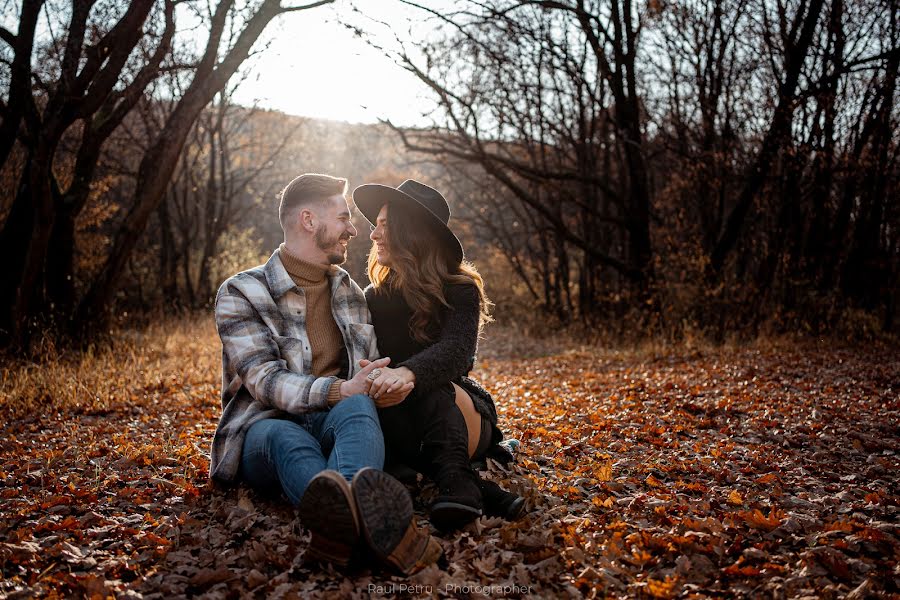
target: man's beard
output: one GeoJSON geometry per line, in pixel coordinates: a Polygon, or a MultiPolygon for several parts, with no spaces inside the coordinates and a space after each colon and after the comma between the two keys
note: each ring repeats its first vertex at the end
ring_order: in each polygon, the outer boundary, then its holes
{"type": "Polygon", "coordinates": [[[314,240],[318,248],[326,253],[329,264],[338,265],[343,264],[346,260],[346,248],[341,246],[341,252],[335,252],[335,248],[339,243],[339,241],[345,239],[349,241],[351,237],[349,234],[329,236],[327,227],[323,224],[314,234],[314,240]]]}

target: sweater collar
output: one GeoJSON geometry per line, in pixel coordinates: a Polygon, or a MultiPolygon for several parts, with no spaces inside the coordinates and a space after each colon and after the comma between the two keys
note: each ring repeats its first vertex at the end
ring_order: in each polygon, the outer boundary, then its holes
{"type": "MultiPolygon", "coordinates": [[[[295,290],[297,286],[283,265],[281,254],[277,248],[262,268],[265,279],[273,299],[278,299],[290,290],[295,290]]],[[[331,280],[330,284],[332,295],[341,285],[347,285],[351,280],[348,272],[337,265],[333,265],[329,269],[328,275],[331,280]]]]}
{"type": "Polygon", "coordinates": [[[284,268],[297,285],[311,285],[323,283],[331,271],[331,267],[308,262],[289,252],[283,242],[278,249],[284,268]]]}

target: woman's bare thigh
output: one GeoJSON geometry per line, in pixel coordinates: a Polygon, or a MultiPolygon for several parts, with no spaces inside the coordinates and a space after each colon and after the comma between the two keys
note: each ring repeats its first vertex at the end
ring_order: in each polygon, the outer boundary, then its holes
{"type": "Polygon", "coordinates": [[[472,457],[477,449],[481,434],[482,418],[475,407],[472,399],[467,392],[457,385],[453,383],[455,391],[455,400],[457,405],[464,417],[468,432],[468,448],[469,456],[472,457]]]}

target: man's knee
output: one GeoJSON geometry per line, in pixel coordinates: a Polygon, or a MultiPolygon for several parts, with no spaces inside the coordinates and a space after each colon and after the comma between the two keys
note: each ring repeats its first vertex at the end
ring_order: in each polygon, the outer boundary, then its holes
{"type": "Polygon", "coordinates": [[[335,416],[339,416],[343,418],[349,418],[357,416],[370,417],[377,423],[378,421],[378,412],[375,406],[375,402],[368,396],[364,394],[356,394],[356,395],[345,398],[339,402],[331,409],[335,416]]]}
{"type": "Polygon", "coordinates": [[[265,448],[265,452],[270,455],[279,452],[289,452],[299,447],[318,446],[317,442],[298,424],[286,419],[269,418],[259,421],[251,426],[248,430],[244,445],[245,451],[249,448],[265,448]]]}

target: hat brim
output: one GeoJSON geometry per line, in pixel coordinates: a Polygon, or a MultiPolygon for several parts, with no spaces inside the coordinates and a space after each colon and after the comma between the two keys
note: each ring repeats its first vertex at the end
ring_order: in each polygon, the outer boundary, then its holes
{"type": "Polygon", "coordinates": [[[462,244],[456,236],[444,222],[416,199],[409,195],[395,188],[381,184],[363,184],[355,189],[352,193],[352,197],[357,208],[370,224],[375,225],[381,208],[386,204],[411,210],[415,210],[418,215],[436,225],[433,229],[438,234],[439,240],[450,251],[456,262],[462,262],[464,255],[462,244]]]}

